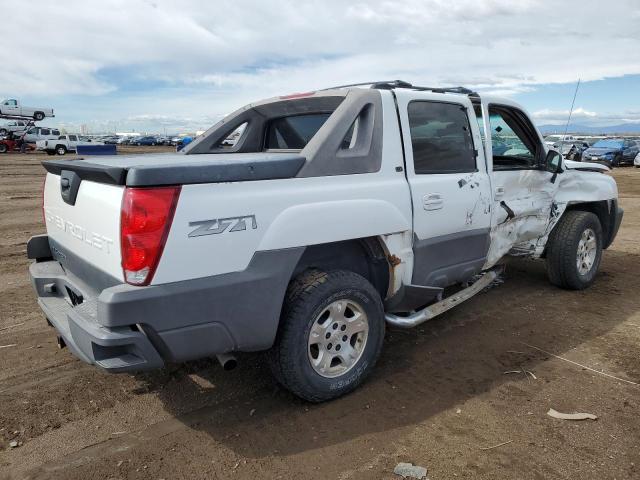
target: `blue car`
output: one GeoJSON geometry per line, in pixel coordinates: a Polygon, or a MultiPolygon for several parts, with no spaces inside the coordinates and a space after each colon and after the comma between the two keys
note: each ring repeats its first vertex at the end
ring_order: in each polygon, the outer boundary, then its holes
{"type": "Polygon", "coordinates": [[[582,153],[582,162],[593,162],[604,163],[611,167],[616,167],[624,163],[632,164],[636,156],[639,152],[639,148],[636,142],[628,139],[601,139],[582,153]]]}

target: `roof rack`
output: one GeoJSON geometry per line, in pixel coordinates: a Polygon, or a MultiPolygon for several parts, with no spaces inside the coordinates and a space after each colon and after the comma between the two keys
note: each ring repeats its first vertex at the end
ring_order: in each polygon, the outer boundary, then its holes
{"type": "Polygon", "coordinates": [[[378,89],[389,90],[399,88],[409,89],[419,91],[430,91],[436,93],[453,93],[467,95],[473,97],[479,97],[478,93],[464,87],[431,87],[415,86],[408,82],[401,80],[394,80],[390,81],[378,81],[357,83],[337,86],[324,89],[322,90],[327,90],[371,85],[371,89],[378,89]]]}

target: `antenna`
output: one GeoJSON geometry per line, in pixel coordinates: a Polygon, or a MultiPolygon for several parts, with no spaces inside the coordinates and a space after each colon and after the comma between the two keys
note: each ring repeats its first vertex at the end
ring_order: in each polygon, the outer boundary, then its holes
{"type": "Polygon", "coordinates": [[[579,87],[580,85],[581,79],[579,78],[577,83],[572,102],[564,132],[564,134],[561,141],[560,154],[562,157],[563,153],[564,145],[566,141],[566,137],[572,114],[579,87]]]}

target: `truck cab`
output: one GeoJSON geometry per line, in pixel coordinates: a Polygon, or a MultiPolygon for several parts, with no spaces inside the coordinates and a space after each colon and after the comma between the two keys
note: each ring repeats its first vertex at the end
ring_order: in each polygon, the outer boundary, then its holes
{"type": "Polygon", "coordinates": [[[214,355],[225,365],[234,352],[268,351],[267,359],[278,382],[308,401],[323,401],[348,393],[363,381],[380,355],[386,325],[410,328],[443,313],[484,290],[499,276],[508,257],[517,256],[546,261],[550,282],[564,289],[582,290],[594,283],[603,251],[612,243],[622,219],[615,182],[601,164],[571,162],[547,147],[523,107],[508,99],[481,95],[463,88],[428,88],[397,81],[340,87],[272,98],[243,107],[217,123],[178,153],[71,161],[53,160],[42,162],[47,172],[43,197],[47,234],[31,238],[27,246],[31,275],[40,307],[70,350],[81,359],[113,373],[136,371],[214,355]]]}

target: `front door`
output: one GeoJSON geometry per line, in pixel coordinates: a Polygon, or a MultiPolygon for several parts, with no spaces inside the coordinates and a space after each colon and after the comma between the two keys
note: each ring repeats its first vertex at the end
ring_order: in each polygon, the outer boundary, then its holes
{"type": "Polygon", "coordinates": [[[486,139],[491,147],[489,159],[493,190],[493,208],[491,249],[486,267],[491,266],[508,253],[531,254],[537,247],[537,240],[546,234],[548,229],[558,182],[552,182],[554,175],[548,170],[545,162],[546,154],[542,140],[526,114],[516,107],[502,104],[483,105],[485,130],[488,134],[486,139]]]}
{"type": "Polygon", "coordinates": [[[407,177],[411,192],[413,207],[414,256],[413,285],[443,287],[465,281],[480,271],[485,262],[489,246],[491,213],[490,184],[478,127],[474,119],[472,105],[466,95],[447,95],[444,102],[442,94],[401,90],[396,92],[402,125],[407,167],[407,177]]]}

